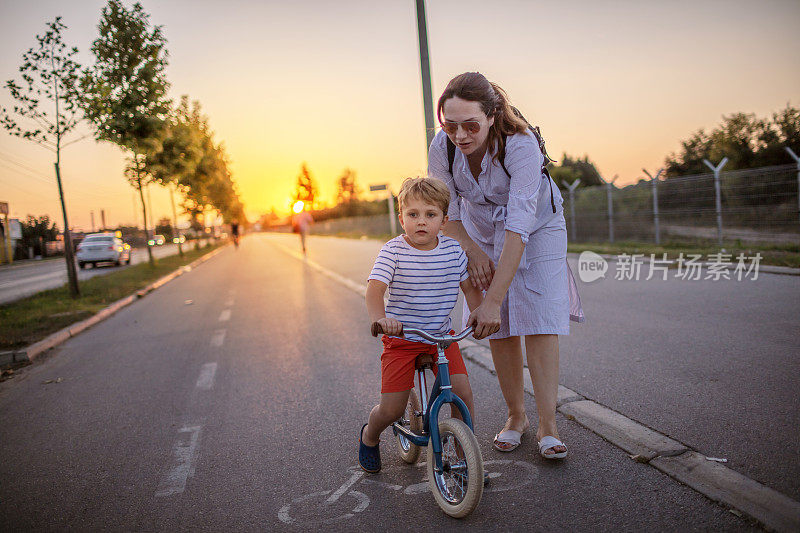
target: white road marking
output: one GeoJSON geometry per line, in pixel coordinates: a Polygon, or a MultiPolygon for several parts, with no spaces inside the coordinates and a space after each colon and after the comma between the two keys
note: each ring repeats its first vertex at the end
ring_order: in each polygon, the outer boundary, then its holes
{"type": "Polygon", "coordinates": [[[176,463],[165,475],[159,485],[155,494],[156,497],[164,497],[182,493],[185,489],[186,484],[188,477],[194,476],[194,465],[198,441],[202,426],[189,426],[179,430],[181,437],[175,444],[173,455],[176,463]],[[188,433],[188,438],[183,435],[188,433]]]}
{"type": "Polygon", "coordinates": [[[224,310],[223,310],[219,317],[219,321],[224,322],[229,320],[231,316],[231,311],[230,309],[226,309],[224,310]]]}
{"type": "Polygon", "coordinates": [[[226,329],[220,329],[215,332],[211,340],[211,345],[216,347],[220,347],[223,345],[226,334],[226,329]]]}
{"type": "Polygon", "coordinates": [[[201,367],[201,371],[196,384],[196,387],[203,390],[208,390],[212,388],[214,384],[216,369],[217,371],[217,362],[212,363],[206,363],[201,367]]]}
{"type": "MultiPolygon", "coordinates": [[[[369,506],[370,500],[366,495],[358,491],[351,491],[347,494],[354,498],[357,502],[356,506],[349,512],[344,514],[326,519],[314,520],[306,523],[307,525],[319,523],[328,524],[351,518],[357,513],[363,512],[369,506]]],[[[291,517],[290,513],[291,507],[291,503],[284,505],[278,513],[278,519],[287,524],[297,523],[297,519],[291,517]]],[[[293,499],[292,503],[303,503],[323,497],[330,494],[330,490],[312,493],[293,499]]],[[[321,505],[326,506],[328,502],[325,502],[321,505]]]]}
{"type": "Polygon", "coordinates": [[[404,494],[417,494],[431,491],[430,490],[429,483],[426,481],[424,482],[410,485],[404,489],[404,494]]]}
{"type": "Polygon", "coordinates": [[[355,472],[348,481],[347,481],[333,494],[326,500],[325,504],[331,504],[338,500],[346,491],[362,477],[364,473],[363,472],[355,472]]]}
{"type": "Polygon", "coordinates": [[[403,489],[403,487],[399,485],[396,485],[384,482],[372,480],[367,478],[363,479],[360,483],[376,485],[384,488],[397,491],[403,489]]]}
{"type": "Polygon", "coordinates": [[[233,297],[229,297],[224,304],[225,307],[232,307],[234,304],[235,300],[233,297]]]}

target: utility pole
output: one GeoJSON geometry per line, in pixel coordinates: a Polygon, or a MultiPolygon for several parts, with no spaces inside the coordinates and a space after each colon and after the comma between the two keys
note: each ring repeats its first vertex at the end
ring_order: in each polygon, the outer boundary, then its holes
{"type": "Polygon", "coordinates": [[[423,99],[425,117],[426,133],[426,143],[425,152],[427,157],[428,149],[434,137],[435,133],[433,111],[433,101],[429,59],[425,4],[424,0],[416,0],[416,8],[421,72],[423,99]]]}
{"type": "Polygon", "coordinates": [[[387,203],[391,235],[393,237],[397,235],[397,225],[394,201],[394,198],[388,184],[370,185],[370,191],[374,192],[386,190],[388,194],[387,199],[387,203]]]}
{"type": "Polygon", "coordinates": [[[94,211],[90,211],[92,233],[96,232],[95,231],[95,230],[94,211]]]}
{"type": "Polygon", "coordinates": [[[105,210],[103,209],[101,209],[101,215],[102,231],[105,231],[106,227],[105,210]]]}
{"type": "Polygon", "coordinates": [[[11,245],[10,228],[8,215],[9,213],[9,204],[6,202],[0,202],[0,214],[2,214],[4,218],[3,232],[4,234],[4,240],[1,244],[3,248],[6,262],[10,265],[13,261],[13,251],[11,245]]]}

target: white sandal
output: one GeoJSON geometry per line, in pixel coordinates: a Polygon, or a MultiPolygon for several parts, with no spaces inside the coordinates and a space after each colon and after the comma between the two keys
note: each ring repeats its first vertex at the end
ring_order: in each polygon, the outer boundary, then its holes
{"type": "Polygon", "coordinates": [[[529,430],[529,424],[526,424],[522,432],[510,429],[502,431],[495,435],[493,442],[493,448],[502,452],[510,452],[516,449],[521,443],[521,439],[525,431],[529,430]],[[509,447],[501,448],[498,444],[505,444],[511,446],[509,447]]]}
{"type": "Polygon", "coordinates": [[[546,459],[561,459],[567,457],[567,451],[550,454],[546,454],[545,451],[556,446],[567,446],[562,441],[552,436],[545,436],[542,440],[538,442],[539,451],[541,456],[546,459]]]}

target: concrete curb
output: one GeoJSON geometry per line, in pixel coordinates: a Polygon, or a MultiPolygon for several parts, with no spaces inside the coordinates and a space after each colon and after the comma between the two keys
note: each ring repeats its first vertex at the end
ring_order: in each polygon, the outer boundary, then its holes
{"type": "MultiPolygon", "coordinates": [[[[636,462],[647,463],[676,480],[687,485],[710,499],[741,511],[772,530],[779,531],[800,531],[800,503],[717,462],[708,460],[706,456],[691,449],[687,446],[587,398],[559,384],[557,410],[569,419],[573,420],[628,453],[636,462]]],[[[466,340],[460,343],[463,356],[495,374],[489,348],[472,341],[466,340]]],[[[525,372],[525,391],[534,396],[530,375],[525,372]]]]}
{"type": "Polygon", "coordinates": [[[718,463],[710,461],[703,455],[692,450],[674,457],[657,457],[649,463],[659,470],[700,492],[711,499],[738,509],[762,523],[768,528],[775,531],[800,531],[800,504],[788,497],[718,463]]]}
{"type": "Polygon", "coordinates": [[[191,263],[183,266],[162,277],[133,294],[116,301],[89,318],[66,327],[35,343],[22,350],[0,354],[0,364],[4,354],[12,354],[12,361],[32,361],[37,357],[82,332],[92,326],[108,318],[121,309],[129,305],[135,301],[179,276],[191,271],[195,267],[210,259],[222,251],[228,245],[224,245],[202,256],[191,263]]]}
{"type": "MultiPolygon", "coordinates": [[[[712,461],[687,446],[595,402],[560,384],[558,390],[557,410],[569,419],[576,422],[630,454],[633,460],[649,464],[676,480],[687,485],[710,499],[739,510],[774,531],[800,531],[800,504],[784,495],[716,462],[712,461]]],[[[280,243],[270,243],[292,256],[304,262],[325,276],[344,285],[363,297],[367,288],[337,274],[280,243]]],[[[496,374],[489,348],[471,340],[465,339],[459,343],[463,356],[484,369],[496,374]]],[[[524,372],[525,391],[534,396],[530,373],[524,372]]]]}

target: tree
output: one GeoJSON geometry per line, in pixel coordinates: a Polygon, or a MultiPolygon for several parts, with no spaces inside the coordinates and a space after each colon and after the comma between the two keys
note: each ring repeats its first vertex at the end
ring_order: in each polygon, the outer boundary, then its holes
{"type": "Polygon", "coordinates": [[[557,183],[571,183],[580,178],[581,181],[578,187],[588,187],[602,185],[603,182],[593,162],[590,161],[586,154],[581,158],[573,158],[564,152],[559,165],[558,164],[550,168],[551,175],[557,183]]]}
{"type": "MultiPolygon", "coordinates": [[[[183,95],[178,106],[168,119],[159,151],[151,151],[146,154],[145,166],[149,171],[154,181],[169,188],[173,213],[173,227],[169,234],[177,233],[177,217],[173,192],[176,188],[181,192],[185,192],[188,187],[187,183],[195,171],[203,155],[203,148],[202,143],[203,131],[193,121],[193,112],[190,108],[188,96],[183,95]]],[[[179,254],[183,254],[181,243],[177,242],[179,254]]],[[[199,116],[199,104],[195,101],[194,106],[199,116]]]]}
{"type": "Polygon", "coordinates": [[[38,218],[32,215],[28,215],[26,220],[21,222],[22,240],[22,244],[26,249],[32,247],[35,255],[40,255],[44,257],[47,255],[45,242],[56,240],[58,233],[58,229],[55,222],[51,221],[48,215],[44,215],[38,218]]]}
{"type": "Polygon", "coordinates": [[[358,200],[361,191],[356,182],[356,173],[347,167],[337,181],[337,204],[346,204],[358,200]]]}
{"type": "Polygon", "coordinates": [[[292,203],[294,203],[299,200],[302,201],[312,208],[315,200],[318,194],[318,189],[311,174],[310,173],[305,162],[301,166],[300,174],[298,175],[296,187],[292,203]]]}
{"type": "Polygon", "coordinates": [[[13,80],[7,81],[6,85],[16,103],[11,113],[5,108],[0,108],[0,122],[12,135],[35,142],[55,153],[55,171],[64,224],[65,254],[71,297],[78,297],[80,293],[60,172],[60,149],[75,141],[64,143],[64,137],[75,128],[80,120],[78,97],[75,90],[81,67],[73,58],[79,52],[76,47],[69,48],[64,42],[62,32],[67,28],[61,21],[61,17],[56,17],[54,21],[47,24],[45,35],[35,36],[39,46],[29,49],[23,56],[23,64],[19,69],[23,83],[18,83],[13,80]],[[53,108],[53,112],[44,109],[45,103],[53,108]],[[17,120],[22,120],[28,124],[20,124],[17,120]]]}
{"type": "MultiPolygon", "coordinates": [[[[113,141],[129,154],[125,175],[139,193],[145,228],[147,234],[147,210],[142,188],[154,179],[147,166],[147,155],[161,150],[161,142],[165,134],[166,120],[170,111],[170,102],[166,95],[169,85],[165,76],[167,61],[166,41],[160,26],[151,26],[148,15],[139,3],[135,3],[129,11],[119,0],[110,0],[102,12],[98,28],[100,36],[94,41],[91,49],[96,63],[84,71],[81,81],[84,114],[94,127],[97,141],[113,141]]],[[[148,246],[149,264],[154,265],[153,253],[148,246]]]]}
{"type": "Polygon", "coordinates": [[[159,234],[164,236],[167,242],[171,242],[174,236],[171,222],[168,217],[164,217],[159,219],[155,226],[154,231],[155,234],[159,234]]]}
{"type": "Polygon", "coordinates": [[[676,153],[670,154],[665,161],[666,178],[684,175],[708,173],[708,169],[703,163],[703,159],[707,159],[716,164],[724,157],[728,157],[729,161],[724,170],[733,170],[785,164],[791,162],[783,147],[789,147],[796,151],[800,148],[800,109],[787,104],[786,108],[773,114],[772,120],[760,119],[751,113],[737,113],[723,117],[722,123],[709,132],[700,129],[690,135],[688,139],[681,141],[681,149],[676,153]]]}
{"type": "Polygon", "coordinates": [[[359,197],[361,191],[356,182],[356,173],[347,167],[337,181],[337,204],[341,209],[344,216],[354,216],[358,214],[361,208],[359,197]]]}

